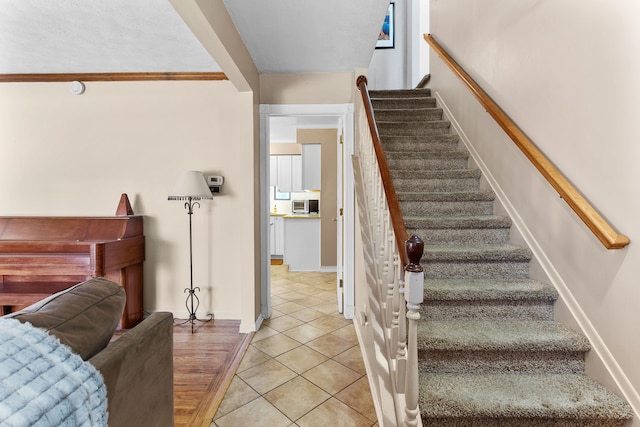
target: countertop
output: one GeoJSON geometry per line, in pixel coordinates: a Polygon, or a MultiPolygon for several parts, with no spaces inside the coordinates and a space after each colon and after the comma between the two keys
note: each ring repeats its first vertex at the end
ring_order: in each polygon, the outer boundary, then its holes
{"type": "Polygon", "coordinates": [[[273,216],[277,216],[282,217],[286,219],[319,219],[321,215],[317,214],[295,214],[277,213],[271,212],[270,215],[273,216]]]}

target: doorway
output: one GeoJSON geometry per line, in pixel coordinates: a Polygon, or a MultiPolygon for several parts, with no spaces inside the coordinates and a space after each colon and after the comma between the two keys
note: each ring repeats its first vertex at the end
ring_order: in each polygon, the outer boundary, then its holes
{"type": "Polygon", "coordinates": [[[298,104],[294,105],[260,105],[260,127],[261,183],[260,187],[261,225],[261,321],[271,316],[271,270],[269,228],[271,207],[269,189],[270,173],[270,147],[272,118],[299,118],[304,119],[305,126],[313,126],[314,120],[320,123],[334,123],[338,131],[338,165],[335,172],[337,176],[337,207],[335,215],[338,231],[336,297],[336,308],[348,319],[353,319],[355,310],[354,303],[353,263],[354,215],[353,175],[350,158],[353,154],[354,138],[354,112],[352,104],[317,104],[307,105],[298,104]]]}

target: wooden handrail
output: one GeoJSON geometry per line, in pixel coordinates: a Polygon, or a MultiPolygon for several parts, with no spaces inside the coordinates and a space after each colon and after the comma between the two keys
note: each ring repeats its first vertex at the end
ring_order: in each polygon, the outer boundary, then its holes
{"type": "Polygon", "coordinates": [[[505,113],[455,61],[430,34],[425,34],[424,39],[443,61],[466,86],[480,103],[531,162],[601,242],[608,249],[620,249],[631,243],[627,236],[617,233],[613,228],[584,198],[555,167],[550,161],[505,113]]]}
{"type": "Polygon", "coordinates": [[[400,207],[387,161],[381,142],[374,116],[373,109],[367,86],[367,80],[365,76],[361,75],[357,79],[356,83],[361,93],[368,122],[379,167],[384,190],[390,214],[391,222],[393,227],[402,268],[408,264],[408,259],[406,251],[406,243],[408,237],[400,207]]]}
{"type": "Polygon", "coordinates": [[[163,81],[186,80],[202,81],[209,80],[228,80],[227,76],[221,72],[117,72],[115,73],[66,73],[18,74],[0,74],[0,83],[33,82],[67,82],[76,81],[95,82],[104,81],[108,82],[123,81],[163,81]]]}

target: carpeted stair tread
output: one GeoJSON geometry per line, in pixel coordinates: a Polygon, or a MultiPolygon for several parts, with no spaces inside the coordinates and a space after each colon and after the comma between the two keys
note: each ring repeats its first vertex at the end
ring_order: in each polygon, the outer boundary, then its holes
{"type": "Polygon", "coordinates": [[[396,99],[401,98],[427,97],[431,97],[431,89],[427,88],[419,88],[415,89],[410,89],[388,90],[369,90],[370,98],[374,99],[381,98],[392,98],[396,99]]]}
{"type": "Polygon", "coordinates": [[[572,426],[600,426],[619,425],[614,423],[608,424],[613,420],[626,420],[632,418],[633,413],[630,407],[621,399],[596,382],[584,375],[578,374],[456,374],[419,372],[421,377],[419,405],[425,425],[468,426],[535,426],[539,425],[572,426]],[[558,419],[558,424],[541,424],[547,419],[558,419]],[[439,419],[433,424],[428,424],[431,419],[439,419]]]}
{"type": "Polygon", "coordinates": [[[558,297],[557,290],[550,284],[531,279],[509,280],[465,279],[425,279],[424,294],[425,301],[439,300],[444,301],[452,301],[465,300],[469,301],[488,300],[511,300],[516,302],[533,299],[538,300],[555,301],[558,297]]]}
{"type": "Polygon", "coordinates": [[[484,216],[450,217],[428,217],[408,216],[404,217],[406,229],[424,228],[439,229],[488,229],[511,228],[512,222],[509,217],[503,216],[488,215],[484,216]]]}
{"type": "Polygon", "coordinates": [[[531,257],[531,251],[527,248],[508,244],[498,245],[466,245],[462,246],[441,244],[442,245],[425,245],[422,261],[426,263],[441,261],[465,261],[469,262],[476,261],[528,261],[531,257]]]}
{"type": "Polygon", "coordinates": [[[418,324],[418,348],[422,350],[473,351],[541,352],[584,352],[590,350],[590,344],[584,336],[554,321],[532,321],[503,319],[499,320],[466,320],[423,321],[418,324]]]}
{"type": "Polygon", "coordinates": [[[476,179],[481,177],[481,171],[477,169],[460,169],[458,170],[392,170],[391,173],[394,179],[421,179],[425,180],[430,179],[463,179],[472,178],[476,179]]]}
{"type": "Polygon", "coordinates": [[[388,135],[424,136],[425,135],[448,133],[450,128],[450,122],[446,120],[431,120],[433,121],[419,122],[413,122],[411,126],[407,126],[407,122],[389,121],[377,121],[378,132],[381,137],[388,135]]]}
{"type": "Polygon", "coordinates": [[[418,201],[441,202],[491,201],[495,200],[495,193],[488,191],[471,191],[469,192],[398,192],[397,197],[400,202],[407,201],[418,201]]]}
{"type": "Polygon", "coordinates": [[[389,160],[398,160],[407,159],[412,160],[419,159],[423,160],[436,159],[458,159],[462,158],[465,159],[469,157],[468,152],[460,151],[449,151],[427,150],[415,152],[394,151],[386,153],[389,160]]]}
{"type": "Polygon", "coordinates": [[[434,134],[436,135],[431,135],[427,138],[422,136],[406,135],[385,135],[381,137],[382,146],[386,147],[390,145],[399,146],[405,145],[419,144],[426,148],[430,145],[440,143],[459,143],[459,138],[457,134],[434,134]]]}
{"type": "Polygon", "coordinates": [[[404,122],[408,124],[419,122],[423,122],[437,120],[442,120],[443,112],[441,108],[426,107],[424,108],[400,109],[396,108],[386,109],[377,109],[375,113],[376,121],[385,121],[404,122]]]}
{"type": "Polygon", "coordinates": [[[436,108],[436,101],[434,97],[429,97],[413,96],[415,97],[397,98],[387,98],[383,97],[371,98],[371,102],[375,112],[379,108],[387,109],[400,108],[398,109],[415,108],[436,108]]]}

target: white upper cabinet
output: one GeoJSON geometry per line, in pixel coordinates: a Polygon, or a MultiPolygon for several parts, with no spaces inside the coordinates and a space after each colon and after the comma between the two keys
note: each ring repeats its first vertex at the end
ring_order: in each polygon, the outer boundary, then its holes
{"type": "Polygon", "coordinates": [[[321,144],[302,144],[302,155],[274,155],[270,156],[270,185],[277,186],[280,192],[300,192],[306,190],[321,190],[321,144]]]}
{"type": "Polygon", "coordinates": [[[304,144],[302,147],[302,170],[303,174],[302,179],[302,184],[303,190],[321,190],[321,144],[304,144]]]}

